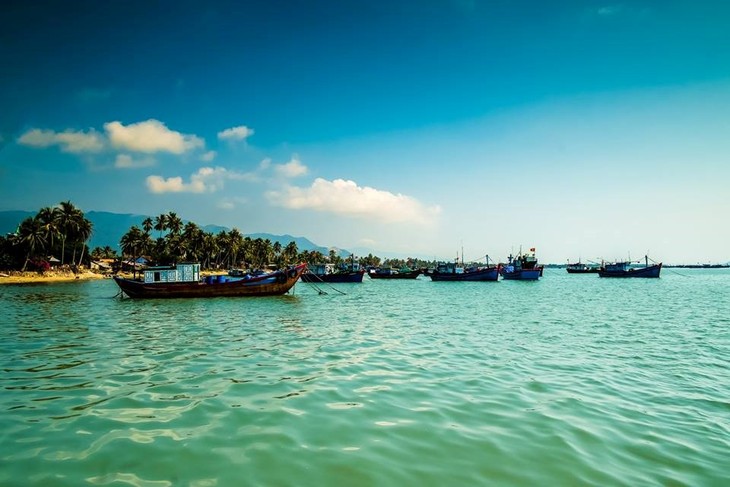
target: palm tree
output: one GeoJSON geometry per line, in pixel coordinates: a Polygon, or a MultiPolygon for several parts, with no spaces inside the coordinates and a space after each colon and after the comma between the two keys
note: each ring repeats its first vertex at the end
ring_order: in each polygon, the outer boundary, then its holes
{"type": "Polygon", "coordinates": [[[159,238],[162,238],[162,232],[168,229],[167,224],[168,220],[166,214],[160,214],[159,216],[155,217],[154,224],[154,229],[160,232],[159,234],[159,238]]]}
{"type": "Polygon", "coordinates": [[[282,267],[283,261],[282,263],[283,258],[282,254],[281,256],[282,246],[281,244],[278,240],[273,243],[272,249],[274,262],[275,262],[278,268],[282,267]]]}
{"type": "Polygon", "coordinates": [[[228,242],[230,254],[230,267],[236,267],[238,264],[238,255],[244,244],[244,237],[238,229],[234,227],[228,234],[228,242]]]}
{"type": "Polygon", "coordinates": [[[76,226],[74,252],[74,259],[75,257],[75,247],[76,243],[81,244],[82,248],[78,264],[80,266],[83,260],[84,253],[86,248],[86,243],[91,236],[93,231],[93,225],[89,220],[85,218],[82,212],[79,212],[76,226]]]}
{"type": "Polygon", "coordinates": [[[104,258],[116,258],[116,251],[109,246],[107,244],[102,250],[102,254],[104,258]]]}
{"type": "Polygon", "coordinates": [[[29,217],[21,222],[16,235],[15,244],[23,246],[26,250],[26,257],[21,271],[26,271],[27,264],[31,258],[35,256],[39,250],[44,250],[46,243],[45,237],[46,233],[42,219],[35,217],[29,217]]]}
{"type": "Polygon", "coordinates": [[[293,241],[292,241],[284,247],[283,252],[284,260],[285,264],[294,264],[297,257],[298,251],[297,244],[293,241]]]}
{"type": "Polygon", "coordinates": [[[183,223],[182,219],[179,218],[175,212],[169,212],[167,215],[167,227],[172,234],[176,235],[180,234],[182,227],[183,223]]]}
{"type": "Polygon", "coordinates": [[[42,223],[45,233],[45,238],[48,244],[48,248],[50,252],[53,252],[54,242],[54,238],[59,236],[60,234],[56,221],[57,216],[59,209],[55,207],[45,207],[38,211],[37,217],[42,223]]]}
{"type": "Polygon", "coordinates": [[[135,277],[136,275],[136,259],[144,253],[148,251],[151,244],[151,238],[140,230],[140,228],[136,226],[132,226],[128,232],[121,237],[120,241],[120,245],[122,252],[122,256],[128,256],[132,258],[133,270],[135,277]]]}
{"type": "Polygon", "coordinates": [[[182,233],[182,240],[183,258],[195,261],[198,260],[201,252],[199,236],[203,231],[193,222],[188,222],[185,226],[182,233]]]}
{"type": "Polygon", "coordinates": [[[142,224],[142,228],[144,231],[144,233],[149,234],[154,227],[153,221],[152,218],[148,217],[143,220],[142,224]]]}
{"type": "Polygon", "coordinates": [[[56,211],[56,225],[58,229],[62,243],[61,256],[61,265],[63,265],[65,260],[65,245],[68,237],[74,233],[78,220],[78,216],[79,210],[70,201],[60,202],[57,213],[56,211]]]}
{"type": "Polygon", "coordinates": [[[219,248],[216,237],[213,233],[209,232],[203,232],[203,250],[204,260],[206,263],[205,268],[211,268],[212,264],[214,258],[217,258],[219,252],[219,248]]]}

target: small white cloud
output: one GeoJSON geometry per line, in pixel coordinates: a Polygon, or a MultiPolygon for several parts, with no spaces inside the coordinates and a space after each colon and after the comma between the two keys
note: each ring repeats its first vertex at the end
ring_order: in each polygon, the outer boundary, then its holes
{"type": "Polygon", "coordinates": [[[238,126],[236,127],[228,128],[218,133],[217,135],[220,140],[244,140],[246,139],[254,134],[254,130],[249,128],[245,126],[238,126]]]}
{"type": "Polygon", "coordinates": [[[99,133],[92,129],[87,132],[79,131],[67,130],[63,132],[56,132],[52,130],[31,129],[22,135],[18,140],[19,144],[35,147],[40,147],[44,148],[56,145],[60,147],[63,152],[76,153],[100,152],[104,147],[104,139],[99,133]]]}
{"type": "Polygon", "coordinates": [[[149,176],[146,181],[148,189],[154,193],[178,192],[201,193],[212,193],[223,189],[226,180],[241,180],[250,181],[255,177],[248,173],[239,173],[234,171],[230,171],[222,167],[203,167],[190,176],[190,183],[185,183],[181,177],[164,178],[156,175],[149,176]]]}
{"type": "Polygon", "coordinates": [[[132,124],[125,126],[117,121],[106,123],[104,127],[111,143],[116,148],[144,153],[167,152],[175,154],[181,154],[195,149],[204,147],[204,140],[194,135],[183,134],[179,132],[168,129],[165,124],[157,120],[151,119],[146,121],[132,124]]]}
{"type": "Polygon", "coordinates": [[[148,189],[153,193],[159,194],[171,192],[185,192],[189,191],[189,185],[184,184],[181,177],[172,177],[166,179],[160,176],[155,175],[147,176],[146,182],[148,189]]]}
{"type": "Polygon", "coordinates": [[[217,154],[217,152],[212,150],[204,153],[201,157],[201,161],[206,162],[210,162],[214,160],[217,154]]]}
{"type": "Polygon", "coordinates": [[[155,160],[151,157],[138,158],[134,158],[127,154],[120,154],[115,157],[114,167],[122,169],[127,169],[149,167],[155,165],[155,160]]]}
{"type": "Polygon", "coordinates": [[[288,178],[292,178],[304,175],[308,172],[308,168],[300,162],[300,161],[297,157],[293,157],[292,160],[287,163],[278,165],[274,165],[275,170],[277,174],[283,177],[288,178]]]}
{"type": "Polygon", "coordinates": [[[405,222],[423,224],[432,223],[442,210],[438,206],[426,207],[414,198],[400,194],[395,194],[369,187],[360,187],[354,181],[339,179],[329,181],[318,177],[309,188],[288,186],[281,191],[268,191],[266,195],[271,204],[295,210],[306,209],[368,219],[384,223],[400,223],[405,222]]]}
{"type": "Polygon", "coordinates": [[[236,197],[232,198],[219,201],[217,208],[228,211],[233,210],[239,205],[247,203],[247,199],[242,197],[236,197]]]}
{"type": "Polygon", "coordinates": [[[272,162],[270,158],[264,158],[259,164],[259,169],[263,171],[269,168],[272,162]]]}

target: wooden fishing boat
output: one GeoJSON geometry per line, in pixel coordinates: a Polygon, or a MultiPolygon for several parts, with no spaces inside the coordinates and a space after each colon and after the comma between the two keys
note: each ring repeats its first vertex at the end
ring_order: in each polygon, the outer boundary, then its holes
{"type": "Polygon", "coordinates": [[[215,297],[246,297],[279,295],[284,294],[291,289],[306,269],[306,264],[302,264],[259,275],[245,275],[238,277],[224,276],[211,276],[201,279],[200,274],[200,264],[194,263],[182,263],[174,266],[152,267],[145,270],[143,279],[127,279],[115,276],[114,280],[124,294],[131,298],[192,298],[215,297]]]}
{"type": "Polygon", "coordinates": [[[648,256],[645,256],[645,267],[631,267],[632,261],[623,261],[603,264],[598,273],[600,277],[610,277],[627,278],[631,277],[642,278],[659,278],[662,266],[662,263],[650,265],[648,263],[648,256]]]}
{"type": "Polygon", "coordinates": [[[500,273],[505,280],[538,280],[543,274],[543,266],[538,265],[538,261],[535,255],[535,248],[531,248],[529,253],[523,254],[520,252],[517,256],[509,255],[507,264],[500,265],[500,273]]]}
{"type": "Polygon", "coordinates": [[[419,269],[413,270],[409,268],[396,269],[388,268],[380,268],[376,269],[373,269],[368,272],[369,277],[373,279],[415,279],[423,272],[419,269]]]}

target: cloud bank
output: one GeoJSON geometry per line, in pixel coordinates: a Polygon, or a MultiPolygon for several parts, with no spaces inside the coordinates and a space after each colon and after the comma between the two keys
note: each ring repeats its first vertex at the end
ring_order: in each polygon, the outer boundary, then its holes
{"type": "Polygon", "coordinates": [[[318,177],[309,188],[289,186],[280,191],[270,191],[266,193],[267,200],[273,205],[296,210],[307,209],[366,219],[384,223],[415,223],[424,225],[433,223],[441,211],[439,206],[426,207],[414,198],[369,187],[360,187],[354,181],[339,179],[329,181],[318,177]]]}

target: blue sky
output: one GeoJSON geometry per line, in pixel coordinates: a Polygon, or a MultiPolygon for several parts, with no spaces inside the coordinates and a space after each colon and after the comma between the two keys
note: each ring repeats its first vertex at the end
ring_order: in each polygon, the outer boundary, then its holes
{"type": "Polygon", "coordinates": [[[544,262],[649,256],[665,262],[723,262],[730,259],[730,190],[730,3],[723,1],[489,1],[445,0],[384,2],[326,1],[238,2],[5,2],[0,17],[0,210],[34,210],[69,199],[81,209],[152,215],[173,211],[186,220],[239,228],[244,233],[265,232],[305,236],[321,245],[449,259],[463,248],[467,260],[486,255],[502,261],[510,251],[535,247],[544,262]]]}

